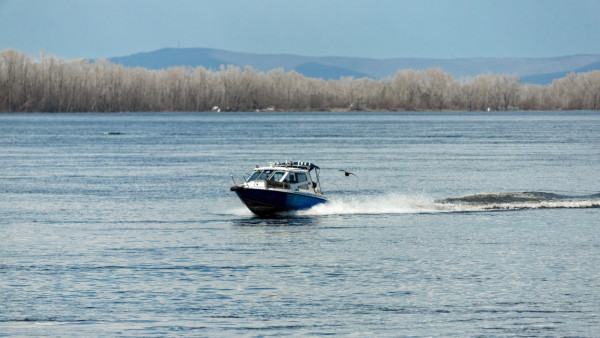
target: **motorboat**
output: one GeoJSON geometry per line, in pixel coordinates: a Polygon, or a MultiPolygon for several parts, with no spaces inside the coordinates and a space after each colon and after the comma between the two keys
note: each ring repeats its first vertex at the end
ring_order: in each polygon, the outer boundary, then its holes
{"type": "Polygon", "coordinates": [[[284,162],[272,162],[265,166],[257,166],[252,173],[242,184],[237,184],[234,178],[234,185],[230,188],[253,213],[261,217],[269,216],[282,213],[308,209],[316,205],[327,202],[326,197],[322,194],[319,178],[320,168],[311,162],[288,161],[284,162]]]}

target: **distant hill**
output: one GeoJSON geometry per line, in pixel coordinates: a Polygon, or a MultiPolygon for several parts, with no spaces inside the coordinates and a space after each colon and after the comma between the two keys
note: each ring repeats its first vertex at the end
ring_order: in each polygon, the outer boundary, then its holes
{"type": "Polygon", "coordinates": [[[566,76],[572,72],[577,73],[581,73],[588,72],[596,70],[600,70],[600,62],[593,62],[582,67],[575,69],[570,69],[566,71],[562,71],[558,72],[541,74],[531,75],[520,78],[520,82],[524,83],[543,84],[541,85],[549,84],[556,79],[562,78],[566,76]]]}
{"type": "Polygon", "coordinates": [[[294,70],[308,77],[331,79],[338,79],[343,76],[351,76],[355,78],[366,77],[377,79],[393,77],[396,72],[404,69],[423,70],[429,68],[438,67],[458,78],[474,77],[478,75],[488,73],[518,75],[521,83],[550,84],[554,79],[561,78],[571,72],[586,72],[600,69],[600,55],[579,55],[545,58],[456,58],[452,59],[406,58],[380,59],[345,57],[316,57],[285,54],[262,54],[246,53],[204,48],[165,48],[154,51],[110,58],[109,61],[129,67],[142,67],[150,69],[164,69],[175,66],[204,67],[208,69],[218,70],[221,66],[234,65],[242,68],[247,65],[258,71],[267,71],[281,67],[286,71],[294,70]]]}
{"type": "Polygon", "coordinates": [[[293,68],[295,71],[305,76],[315,78],[334,79],[338,79],[341,77],[346,77],[351,76],[357,78],[370,77],[369,75],[346,68],[329,65],[325,65],[318,62],[312,61],[300,65],[293,68]]]}

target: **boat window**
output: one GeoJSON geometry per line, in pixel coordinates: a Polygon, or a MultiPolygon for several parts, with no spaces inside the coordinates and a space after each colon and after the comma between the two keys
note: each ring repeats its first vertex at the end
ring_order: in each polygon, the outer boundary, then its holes
{"type": "Polygon", "coordinates": [[[271,181],[275,181],[277,182],[281,181],[281,180],[285,174],[285,172],[281,171],[276,171],[271,177],[269,180],[271,181]]]}
{"type": "Polygon", "coordinates": [[[255,171],[247,180],[247,182],[250,182],[256,180],[257,178],[261,173],[260,171],[255,171]]]}
{"type": "Polygon", "coordinates": [[[297,183],[296,174],[292,172],[291,172],[285,177],[284,182],[291,183],[297,183]]]}
{"type": "Polygon", "coordinates": [[[258,180],[267,180],[269,176],[273,173],[273,170],[264,170],[257,179],[258,180]]]}
{"type": "Polygon", "coordinates": [[[300,183],[304,182],[308,180],[306,174],[304,173],[296,173],[298,183],[300,183]]]}

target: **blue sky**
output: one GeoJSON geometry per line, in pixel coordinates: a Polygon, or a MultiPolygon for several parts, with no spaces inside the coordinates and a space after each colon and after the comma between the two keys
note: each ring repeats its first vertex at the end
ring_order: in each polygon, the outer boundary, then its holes
{"type": "Polygon", "coordinates": [[[543,57],[579,54],[600,54],[600,0],[298,0],[164,0],[0,0],[0,49],[13,48],[35,56],[42,52],[68,58],[91,58],[120,56],[167,47],[205,47],[257,53],[279,53],[318,56],[347,56],[381,58],[406,57],[448,58],[461,57],[543,57]]]}

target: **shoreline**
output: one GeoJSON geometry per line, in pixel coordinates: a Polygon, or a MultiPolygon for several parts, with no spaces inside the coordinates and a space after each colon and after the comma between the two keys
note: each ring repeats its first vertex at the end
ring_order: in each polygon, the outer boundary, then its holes
{"type": "Polygon", "coordinates": [[[430,110],[385,110],[381,109],[365,110],[343,109],[329,109],[281,110],[277,109],[273,110],[255,110],[251,111],[245,110],[231,110],[218,112],[209,110],[201,111],[82,111],[78,112],[68,111],[44,112],[45,111],[34,112],[12,111],[0,111],[0,115],[8,115],[49,114],[112,114],[116,115],[123,114],[206,114],[220,114],[237,113],[246,114],[269,113],[292,113],[296,114],[303,113],[398,113],[457,113],[470,113],[486,115],[491,115],[499,113],[516,113],[520,112],[527,113],[541,113],[545,112],[549,113],[562,112],[596,112],[600,113],[600,110],[591,110],[579,109],[567,110],[563,109],[547,110],[532,110],[519,109],[503,110],[470,110],[452,109],[430,110]]]}

